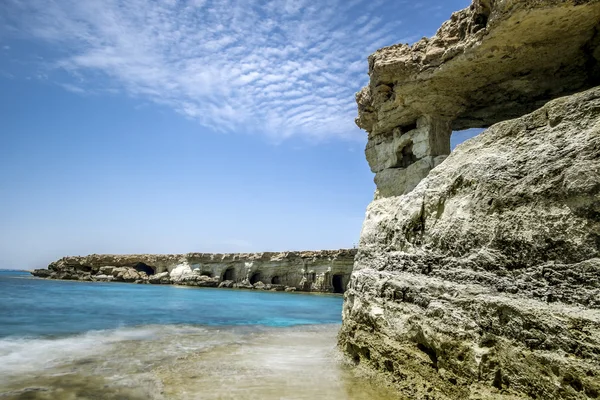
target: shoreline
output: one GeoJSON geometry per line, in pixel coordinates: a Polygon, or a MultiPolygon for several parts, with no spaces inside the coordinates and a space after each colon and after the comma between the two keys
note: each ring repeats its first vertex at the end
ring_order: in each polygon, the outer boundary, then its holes
{"type": "Polygon", "coordinates": [[[228,289],[234,291],[238,290],[248,292],[256,291],[258,293],[273,293],[299,295],[323,296],[330,297],[339,297],[343,298],[344,294],[342,293],[323,292],[315,291],[307,291],[291,290],[287,291],[283,290],[269,290],[256,288],[242,287],[221,287],[199,286],[180,284],[176,283],[162,284],[155,284],[120,281],[101,281],[70,279],[44,278],[31,274],[32,271],[20,270],[14,270],[11,272],[25,272],[30,274],[33,276],[27,278],[43,281],[74,282],[72,283],[106,283],[115,284],[138,285],[169,286],[179,288],[200,289],[217,290],[228,289]]]}
{"type": "Polygon", "coordinates": [[[116,281],[143,284],[174,284],[187,286],[251,289],[261,290],[333,293],[344,293],[349,282],[357,249],[341,249],[336,250],[253,253],[235,253],[223,254],[201,253],[174,254],[102,255],[94,254],[86,256],[64,257],[49,264],[48,269],[37,269],[30,272],[34,276],[42,278],[72,280],[112,282],[116,281]]]}

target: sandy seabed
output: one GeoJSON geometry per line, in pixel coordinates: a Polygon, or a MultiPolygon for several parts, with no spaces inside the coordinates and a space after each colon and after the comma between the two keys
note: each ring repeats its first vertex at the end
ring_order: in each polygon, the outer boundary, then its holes
{"type": "Polygon", "coordinates": [[[336,346],[336,336],[340,325],[323,325],[286,328],[167,326],[156,325],[142,327],[90,332],[76,336],[40,339],[3,339],[0,343],[0,399],[64,400],[79,399],[277,399],[365,399],[380,400],[397,399],[398,395],[386,388],[372,382],[344,364],[336,346]]]}

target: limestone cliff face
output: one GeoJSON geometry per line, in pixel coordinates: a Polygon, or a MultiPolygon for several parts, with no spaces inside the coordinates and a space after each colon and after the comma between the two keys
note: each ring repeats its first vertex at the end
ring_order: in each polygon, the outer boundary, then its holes
{"type": "Polygon", "coordinates": [[[369,57],[370,84],[357,94],[358,112],[357,124],[370,133],[365,155],[375,176],[379,196],[384,197],[406,194],[450,153],[450,136],[452,131],[476,127],[487,127],[497,122],[523,115],[540,107],[551,99],[600,85],[600,0],[474,0],[471,7],[453,14],[450,20],[444,23],[435,36],[430,39],[425,38],[411,46],[401,44],[381,49],[369,57]]]}
{"type": "Polygon", "coordinates": [[[340,346],[360,367],[381,372],[410,399],[519,399],[600,399],[600,104],[598,35],[600,3],[596,1],[475,1],[472,7],[455,14],[431,40],[424,40],[411,47],[399,46],[383,49],[370,58],[371,85],[358,94],[360,126],[370,131],[366,154],[376,174],[378,194],[367,210],[356,260],[344,307],[340,346]],[[440,152],[439,142],[449,137],[452,128],[493,125],[485,132],[459,146],[449,157],[440,152]],[[524,116],[498,123],[517,114],[524,116]]]}
{"type": "Polygon", "coordinates": [[[496,125],[461,145],[408,195],[375,200],[368,209],[352,279],[346,297],[340,343],[360,363],[385,371],[409,395],[419,397],[462,399],[477,395],[500,398],[501,394],[546,399],[583,399],[600,397],[600,87],[580,94],[556,100],[532,114],[496,125]]]}
{"type": "Polygon", "coordinates": [[[160,255],[143,254],[139,255],[96,255],[65,257],[50,264],[48,269],[34,270],[33,275],[47,278],[101,281],[119,281],[143,283],[169,283],[193,286],[255,288],[281,290],[287,288],[304,291],[343,292],[348,284],[356,250],[345,250],[304,251],[298,252],[231,253],[227,254],[199,253],[160,255]]]}

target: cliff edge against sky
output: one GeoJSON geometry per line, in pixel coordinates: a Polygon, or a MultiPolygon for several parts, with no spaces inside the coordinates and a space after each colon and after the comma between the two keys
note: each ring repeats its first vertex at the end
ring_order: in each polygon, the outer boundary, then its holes
{"type": "Polygon", "coordinates": [[[353,273],[344,308],[340,345],[355,362],[368,370],[378,370],[410,398],[445,399],[491,398],[594,399],[600,396],[600,86],[600,1],[491,1],[475,0],[471,7],[454,14],[431,39],[423,39],[411,47],[402,44],[379,50],[369,58],[370,85],[356,95],[360,113],[356,123],[370,133],[365,154],[376,176],[377,194],[367,211],[353,273]],[[452,130],[490,126],[484,133],[462,144],[450,155],[449,140],[452,130]]]}

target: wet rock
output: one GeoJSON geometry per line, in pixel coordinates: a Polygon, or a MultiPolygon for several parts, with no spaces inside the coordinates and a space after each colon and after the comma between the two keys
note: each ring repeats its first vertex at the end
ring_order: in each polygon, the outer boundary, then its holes
{"type": "Polygon", "coordinates": [[[164,272],[162,273],[156,274],[149,277],[148,282],[152,284],[170,284],[171,282],[170,277],[168,272],[164,272]]]}
{"type": "Polygon", "coordinates": [[[242,289],[254,289],[253,285],[247,280],[243,280],[242,282],[236,283],[234,285],[235,288],[242,289]]]}
{"type": "Polygon", "coordinates": [[[113,274],[113,270],[117,267],[113,266],[103,266],[98,269],[98,274],[103,275],[111,275],[113,274]]]}
{"type": "Polygon", "coordinates": [[[30,273],[34,276],[42,278],[47,278],[51,277],[52,273],[53,272],[47,269],[37,269],[33,271],[30,273]]]}
{"type": "Polygon", "coordinates": [[[223,281],[217,286],[220,288],[233,288],[235,283],[233,282],[235,281],[228,280],[227,281],[223,281]]]}
{"type": "Polygon", "coordinates": [[[114,280],[114,278],[112,275],[108,275],[100,274],[92,277],[92,280],[103,282],[109,282],[114,280]]]}

